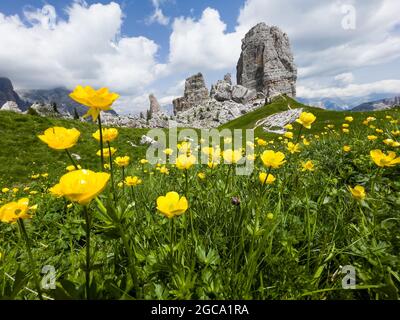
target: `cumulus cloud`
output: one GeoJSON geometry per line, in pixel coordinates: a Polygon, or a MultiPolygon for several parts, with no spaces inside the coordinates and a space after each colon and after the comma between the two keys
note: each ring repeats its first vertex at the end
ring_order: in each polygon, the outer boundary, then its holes
{"type": "Polygon", "coordinates": [[[354,81],[354,77],[353,73],[349,72],[347,73],[343,73],[339,74],[333,78],[337,81],[337,82],[345,84],[349,84],[353,82],[354,81]]]}
{"type": "Polygon", "coordinates": [[[106,5],[100,4],[95,4],[88,6],[81,2],[75,2],[66,9],[68,20],[63,20],[58,17],[53,6],[46,5],[41,9],[24,11],[26,22],[18,15],[6,16],[0,13],[0,33],[2,37],[2,49],[0,53],[0,74],[10,77],[18,88],[52,88],[56,86],[64,86],[71,87],[81,83],[97,86],[107,86],[122,93],[133,93],[138,92],[153,80],[158,74],[163,72],[164,66],[156,61],[158,46],[154,41],[144,37],[121,37],[120,30],[123,21],[123,14],[119,5],[113,1],[106,5]]]}
{"type": "Polygon", "coordinates": [[[219,70],[231,68],[235,65],[240,54],[240,45],[243,34],[239,32],[226,33],[226,25],[221,19],[218,11],[211,8],[206,8],[199,20],[189,17],[180,17],[175,19],[173,23],[173,30],[170,39],[170,45],[169,60],[170,68],[181,70],[219,70]]]}
{"type": "Polygon", "coordinates": [[[156,23],[158,23],[165,26],[169,24],[170,18],[164,15],[164,14],[160,6],[160,2],[162,2],[162,0],[151,0],[152,3],[154,7],[154,13],[145,21],[149,24],[156,23]]]}

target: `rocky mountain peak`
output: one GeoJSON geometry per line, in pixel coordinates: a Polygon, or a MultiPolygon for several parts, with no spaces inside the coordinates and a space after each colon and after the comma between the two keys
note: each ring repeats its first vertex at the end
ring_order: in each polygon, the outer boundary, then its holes
{"type": "Polygon", "coordinates": [[[272,97],[279,94],[286,94],[294,98],[296,94],[297,69],[294,63],[293,55],[291,50],[288,35],[275,26],[269,26],[264,23],[260,23],[250,29],[242,41],[242,51],[237,64],[237,83],[247,88],[263,92],[268,97],[272,97]]]}
{"type": "Polygon", "coordinates": [[[2,106],[6,103],[10,101],[15,102],[18,106],[19,108],[23,108],[26,104],[21,100],[19,96],[14,90],[12,83],[10,79],[4,77],[0,77],[0,106],[2,106]]]}
{"type": "Polygon", "coordinates": [[[160,104],[159,104],[157,99],[153,93],[152,92],[149,96],[150,109],[150,113],[153,114],[160,112],[161,110],[160,104]]]}

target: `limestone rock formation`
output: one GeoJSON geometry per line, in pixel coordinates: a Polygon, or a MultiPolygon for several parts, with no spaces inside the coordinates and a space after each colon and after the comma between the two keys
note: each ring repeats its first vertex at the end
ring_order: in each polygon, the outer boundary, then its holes
{"type": "Polygon", "coordinates": [[[296,92],[297,68],[296,68],[290,46],[288,36],[277,27],[273,26],[268,26],[264,23],[259,23],[250,30],[242,41],[242,52],[237,64],[237,83],[249,89],[253,89],[258,92],[263,92],[267,98],[280,94],[286,94],[295,98],[296,92]]]}
{"type": "Polygon", "coordinates": [[[66,119],[70,119],[74,118],[69,113],[65,112],[61,112],[57,109],[56,104],[35,103],[31,105],[27,111],[28,114],[35,115],[43,117],[62,118],[66,119]]]}
{"type": "Polygon", "coordinates": [[[150,112],[153,116],[156,113],[160,112],[161,110],[160,104],[159,104],[157,99],[152,92],[149,96],[150,108],[150,112]]]}
{"type": "Polygon", "coordinates": [[[204,100],[208,99],[209,93],[207,88],[202,74],[198,73],[186,79],[185,84],[184,96],[173,100],[174,114],[177,114],[178,112],[190,109],[200,103],[204,100]]]}
{"type": "Polygon", "coordinates": [[[17,113],[21,113],[23,112],[19,109],[18,104],[14,101],[7,101],[0,109],[0,111],[9,111],[17,113]]]}

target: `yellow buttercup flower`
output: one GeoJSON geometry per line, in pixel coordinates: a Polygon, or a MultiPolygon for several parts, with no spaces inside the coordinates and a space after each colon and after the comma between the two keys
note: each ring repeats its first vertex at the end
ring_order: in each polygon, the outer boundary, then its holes
{"type": "MultiPolygon", "coordinates": [[[[115,154],[114,153],[118,150],[113,147],[110,147],[110,149],[109,151],[109,148],[103,148],[103,155],[105,158],[109,158],[110,156],[110,152],[111,150],[111,156],[115,154]]],[[[96,155],[101,156],[101,150],[98,150],[96,154],[96,155]]]]}
{"type": "Polygon", "coordinates": [[[342,126],[344,128],[349,128],[349,124],[345,123],[343,123],[342,126]]]}
{"type": "Polygon", "coordinates": [[[349,134],[349,129],[345,128],[344,129],[343,127],[342,132],[347,134],[348,132],[349,134]]]}
{"type": "Polygon", "coordinates": [[[259,175],[259,180],[263,185],[266,184],[273,184],[276,179],[272,174],[268,174],[264,172],[261,172],[259,175]]]}
{"type": "Polygon", "coordinates": [[[195,164],[196,160],[196,158],[192,155],[190,155],[182,154],[178,156],[175,163],[177,168],[181,170],[189,169],[195,164]]]}
{"type": "MultiPolygon", "coordinates": [[[[113,128],[102,128],[102,134],[103,142],[111,142],[117,138],[119,133],[117,129],[113,128]]],[[[96,139],[98,141],[100,141],[100,130],[97,130],[96,132],[92,134],[92,137],[96,139]]]]}
{"type": "Polygon", "coordinates": [[[130,157],[128,156],[124,156],[122,157],[116,157],[114,161],[117,165],[117,166],[122,167],[126,167],[128,166],[130,161],[130,157]]]}
{"type": "Polygon", "coordinates": [[[36,210],[37,206],[35,206],[29,207],[29,199],[27,198],[23,198],[15,202],[11,202],[4,205],[0,208],[0,221],[7,223],[13,223],[17,222],[18,219],[28,219],[32,217],[29,213],[30,210],[36,210]]]}
{"type": "Polygon", "coordinates": [[[267,219],[272,220],[274,217],[273,213],[268,213],[267,215],[267,219]]]}
{"type": "Polygon", "coordinates": [[[17,193],[19,190],[19,188],[14,188],[12,189],[13,193],[17,193]]]}
{"type": "Polygon", "coordinates": [[[148,163],[149,161],[146,159],[141,159],[139,162],[143,165],[148,163]]]}
{"type": "Polygon", "coordinates": [[[92,116],[94,122],[96,121],[101,111],[111,110],[111,106],[115,100],[119,98],[119,95],[115,93],[110,93],[107,88],[103,88],[96,90],[89,86],[83,87],[78,85],[74,90],[69,96],[74,100],[79,103],[89,108],[88,112],[83,117],[92,116]]]}
{"type": "Polygon", "coordinates": [[[316,119],[315,115],[311,114],[313,113],[306,112],[302,112],[300,116],[296,121],[296,122],[300,123],[304,127],[308,129],[312,128],[311,127],[311,125],[316,119]]]}
{"type": "Polygon", "coordinates": [[[375,164],[379,166],[380,167],[391,167],[396,165],[400,163],[400,157],[396,157],[396,153],[391,151],[388,152],[388,154],[383,153],[381,150],[377,149],[376,150],[372,150],[370,151],[370,155],[375,164]]]}
{"type": "Polygon", "coordinates": [[[124,182],[125,182],[126,185],[131,186],[136,186],[142,183],[142,180],[136,176],[130,176],[126,177],[124,182]]]}
{"type": "Polygon", "coordinates": [[[394,130],[390,132],[392,133],[392,135],[396,137],[396,136],[400,136],[400,130],[394,130]]]}
{"type": "Polygon", "coordinates": [[[209,161],[207,164],[210,169],[213,169],[217,167],[218,166],[218,162],[209,161]]]}
{"type": "Polygon", "coordinates": [[[396,141],[393,141],[391,145],[391,147],[399,147],[400,146],[400,142],[396,141]]]}
{"type": "Polygon", "coordinates": [[[310,145],[310,141],[308,141],[305,137],[303,140],[303,144],[306,146],[310,145]]]}
{"type": "Polygon", "coordinates": [[[289,139],[293,139],[293,132],[289,131],[284,133],[284,137],[288,138],[289,139]]]}
{"type": "Polygon", "coordinates": [[[168,167],[167,169],[166,166],[163,166],[159,168],[160,172],[160,173],[168,175],[169,173],[168,167]]]}
{"type": "Polygon", "coordinates": [[[378,128],[379,129],[374,130],[378,133],[383,133],[384,131],[383,130],[378,128]]]}
{"type": "Polygon", "coordinates": [[[77,170],[68,173],[62,176],[58,184],[49,189],[51,193],[57,196],[62,196],[68,199],[73,202],[77,202],[82,205],[86,205],[90,203],[90,201],[99,195],[106,187],[108,181],[111,175],[103,172],[97,173],[90,170],[77,170]]]}
{"type": "Polygon", "coordinates": [[[312,161],[310,160],[309,160],[305,162],[302,162],[302,167],[301,171],[314,171],[314,165],[312,161]]]}
{"type": "Polygon", "coordinates": [[[345,121],[350,122],[351,122],[355,119],[351,116],[347,116],[346,118],[345,116],[345,121]]]}
{"type": "Polygon", "coordinates": [[[361,200],[365,199],[366,195],[365,188],[359,185],[358,185],[353,188],[349,187],[349,189],[354,199],[355,198],[357,200],[361,200]]]}
{"type": "Polygon", "coordinates": [[[204,180],[206,177],[205,173],[201,172],[200,171],[197,175],[199,179],[204,180]]]}
{"type": "Polygon", "coordinates": [[[366,121],[371,122],[371,121],[375,121],[377,119],[374,117],[368,116],[370,117],[367,117],[366,121]]]}
{"type": "Polygon", "coordinates": [[[39,178],[40,176],[40,174],[33,174],[35,175],[31,175],[31,179],[35,180],[39,178]]]}
{"type": "Polygon", "coordinates": [[[382,141],[384,142],[383,143],[390,146],[393,144],[394,140],[392,139],[386,139],[382,141]]]}
{"type": "Polygon", "coordinates": [[[293,130],[293,128],[292,124],[288,124],[283,127],[287,130],[293,130]]]}
{"type": "Polygon", "coordinates": [[[10,191],[10,189],[8,188],[3,188],[2,191],[4,193],[6,193],[10,191]]]}
{"type": "Polygon", "coordinates": [[[65,150],[73,147],[77,143],[80,133],[76,128],[69,129],[62,127],[52,127],[45,130],[44,134],[37,137],[51,148],[57,150],[65,150]]]}
{"type": "Polygon", "coordinates": [[[300,152],[300,146],[299,144],[295,144],[291,142],[290,141],[287,145],[287,150],[292,154],[300,152]]]}
{"type": "Polygon", "coordinates": [[[173,149],[169,148],[164,149],[166,150],[162,150],[164,151],[162,152],[168,156],[172,155],[173,153],[173,149]]]}
{"type": "Polygon", "coordinates": [[[369,135],[367,136],[368,140],[373,141],[377,139],[378,137],[374,135],[369,135]]]}
{"type": "MultiPolygon", "coordinates": [[[[75,166],[74,165],[70,165],[66,167],[66,170],[70,172],[73,171],[77,170],[75,166]]],[[[82,169],[83,168],[79,165],[77,165],[78,169],[82,169]]]]}
{"type": "Polygon", "coordinates": [[[42,176],[40,177],[46,178],[50,175],[48,173],[44,173],[40,175],[42,176]]]}
{"type": "Polygon", "coordinates": [[[264,140],[260,138],[260,139],[257,140],[257,144],[260,146],[266,146],[267,144],[268,143],[264,140]]]}
{"type": "Polygon", "coordinates": [[[351,147],[347,145],[343,146],[343,151],[346,152],[350,152],[351,151],[351,147]]]}
{"type": "Polygon", "coordinates": [[[188,202],[185,196],[180,197],[178,193],[176,192],[169,192],[164,196],[159,196],[157,199],[157,210],[167,217],[168,218],[172,218],[176,216],[182,215],[188,208],[188,202]]]}
{"type": "Polygon", "coordinates": [[[261,159],[263,163],[266,167],[277,168],[281,167],[286,161],[285,159],[285,155],[281,152],[275,152],[272,150],[267,150],[262,153],[261,158],[261,159]]]}
{"type": "Polygon", "coordinates": [[[330,124],[326,126],[330,129],[333,129],[335,126],[332,124],[330,124]]]}
{"type": "MultiPolygon", "coordinates": [[[[225,162],[225,163],[230,164],[234,164],[238,163],[241,159],[242,158],[242,154],[240,150],[234,150],[230,149],[223,151],[222,155],[225,162]]],[[[259,138],[258,142],[260,140],[259,138]]]]}

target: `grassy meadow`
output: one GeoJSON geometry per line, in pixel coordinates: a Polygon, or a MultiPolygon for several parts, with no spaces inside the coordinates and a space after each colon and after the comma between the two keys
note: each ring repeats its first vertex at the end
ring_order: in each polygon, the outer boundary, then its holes
{"type": "MultiPolygon", "coordinates": [[[[36,137],[49,127],[58,126],[78,129],[81,133],[78,143],[69,151],[80,155],[79,165],[86,169],[100,171],[99,143],[91,135],[98,129],[95,123],[49,119],[0,111],[0,206],[25,197],[29,198],[29,206],[38,205],[31,218],[22,221],[26,233],[21,232],[21,223],[0,223],[0,296],[4,299],[39,299],[37,285],[47,275],[41,273],[43,266],[53,266],[56,274],[55,287],[47,289],[41,287],[43,299],[335,299],[398,299],[400,286],[400,165],[380,167],[371,158],[370,151],[376,149],[400,153],[395,141],[400,141],[400,110],[359,113],[329,111],[304,106],[290,99],[290,107],[303,107],[317,117],[309,130],[293,122],[293,137],[264,133],[260,127],[255,130],[254,162],[255,168],[250,176],[234,175],[235,164],[193,165],[183,171],[173,164],[151,165],[142,161],[147,147],[139,145],[140,136],[147,130],[118,128],[119,136],[110,144],[118,150],[113,157],[130,156],[130,163],[124,170],[113,163],[113,178],[102,193],[85,207],[64,197],[57,197],[49,191],[59,180],[71,163],[65,152],[51,149],[36,137]],[[170,219],[160,212],[157,199],[173,190],[187,199],[188,208],[170,219]],[[356,289],[343,289],[340,266],[352,265],[356,271],[356,289]],[[262,156],[267,149],[285,154],[285,162],[275,168],[266,166],[262,156]],[[126,176],[137,176],[142,182],[132,186],[121,183],[126,176]],[[272,175],[276,179],[268,183],[259,177],[260,172],[272,175]],[[354,186],[363,186],[365,194],[352,193],[354,186]],[[288,142],[298,147],[288,151],[288,142]],[[353,121],[345,120],[345,116],[353,116],[353,121]]],[[[278,100],[222,126],[221,128],[253,128],[256,121],[276,112],[287,110],[287,101],[278,100]]],[[[192,154],[199,155],[193,143],[192,154]]]]}

